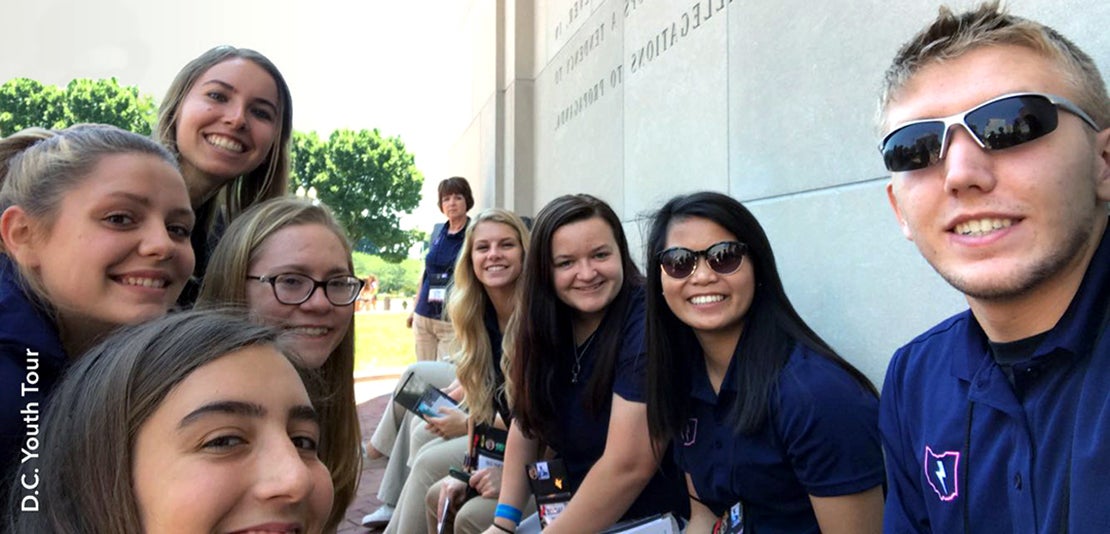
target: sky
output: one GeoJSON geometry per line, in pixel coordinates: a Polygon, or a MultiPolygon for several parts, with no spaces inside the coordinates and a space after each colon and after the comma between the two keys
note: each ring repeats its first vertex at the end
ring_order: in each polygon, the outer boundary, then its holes
{"type": "Polygon", "coordinates": [[[14,77],[27,77],[62,87],[74,78],[116,78],[124,85],[133,85],[159,102],[179,68],[209,48],[222,44],[255,49],[276,63],[292,90],[294,109],[294,129],[327,136],[333,129],[378,129],[384,135],[401,137],[425,177],[424,199],[414,216],[406,218],[401,225],[431,231],[431,224],[442,218],[435,203],[435,187],[442,178],[452,175],[447,156],[458,133],[439,128],[436,119],[456,113],[464,95],[452,90],[445,75],[458,65],[452,58],[450,42],[467,3],[460,0],[436,0],[421,3],[391,0],[192,0],[188,2],[135,0],[42,0],[4,2],[6,49],[0,56],[0,83],[14,77]]]}

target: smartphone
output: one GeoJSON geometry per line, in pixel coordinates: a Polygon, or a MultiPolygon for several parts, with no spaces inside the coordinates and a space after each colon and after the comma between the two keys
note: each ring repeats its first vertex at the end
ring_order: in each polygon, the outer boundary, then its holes
{"type": "Polygon", "coordinates": [[[449,467],[449,475],[454,478],[463,482],[469,485],[471,475],[463,470],[457,467],[449,467]]]}
{"type": "Polygon", "coordinates": [[[477,489],[470,485],[470,474],[457,467],[449,467],[449,474],[451,477],[461,481],[467,485],[466,495],[464,500],[468,500],[478,495],[477,489]]]}

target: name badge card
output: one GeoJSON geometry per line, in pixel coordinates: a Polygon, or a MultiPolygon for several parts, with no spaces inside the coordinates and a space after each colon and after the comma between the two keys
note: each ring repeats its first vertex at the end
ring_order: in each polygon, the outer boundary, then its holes
{"type": "Polygon", "coordinates": [[[546,461],[539,461],[528,465],[526,469],[529,477],[529,484],[535,496],[541,528],[547,528],[565,509],[572,496],[566,474],[565,464],[559,459],[546,461]]]}
{"type": "Polygon", "coordinates": [[[428,302],[440,304],[445,301],[447,289],[451,279],[451,273],[441,273],[428,276],[429,287],[428,302]]]}
{"type": "Polygon", "coordinates": [[[743,507],[742,503],[738,502],[731,507],[713,526],[712,534],[744,534],[744,520],[743,507]]]}

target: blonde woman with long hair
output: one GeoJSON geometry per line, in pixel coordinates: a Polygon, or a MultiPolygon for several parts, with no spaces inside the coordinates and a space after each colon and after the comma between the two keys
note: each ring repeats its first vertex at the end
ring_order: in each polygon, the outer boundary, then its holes
{"type": "MultiPolygon", "coordinates": [[[[400,497],[398,511],[385,532],[413,533],[428,530],[435,533],[436,516],[428,517],[425,511],[425,498],[438,503],[439,486],[436,482],[446,475],[450,467],[459,466],[476,427],[481,433],[488,425],[505,430],[509,413],[504,379],[507,362],[503,348],[508,346],[502,335],[510,331],[519,292],[519,279],[527,252],[529,232],[522,219],[508,211],[494,208],[479,213],[471,223],[454,269],[453,285],[448,298],[447,309],[456,336],[453,348],[457,363],[457,377],[469,415],[469,436],[427,446],[418,456],[400,497]]],[[[471,499],[458,513],[456,531],[481,531],[491,522],[500,486],[500,468],[478,469],[472,474],[470,483],[482,498],[471,499]]]]}

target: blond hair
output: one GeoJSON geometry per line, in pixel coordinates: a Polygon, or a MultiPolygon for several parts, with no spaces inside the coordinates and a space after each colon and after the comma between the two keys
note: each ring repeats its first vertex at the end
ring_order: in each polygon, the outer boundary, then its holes
{"type": "Polygon", "coordinates": [[[507,382],[498,386],[492,360],[493,354],[489,336],[485,330],[484,317],[490,298],[473,270],[473,236],[476,228],[485,223],[499,223],[509,226],[516,232],[522,251],[521,263],[528,254],[529,232],[524,222],[516,215],[504,209],[492,208],[481,211],[467,228],[463,245],[455,265],[453,282],[446,308],[455,333],[453,352],[457,353],[457,378],[464,389],[471,416],[478,423],[492,424],[495,414],[493,399],[500,392],[510,392],[508,378],[510,369],[513,326],[518,318],[515,308],[519,300],[521,286],[519,277],[515,285],[512,300],[514,310],[502,340],[500,365],[507,382]]]}
{"type": "Polygon", "coordinates": [[[956,58],[972,50],[987,46],[1019,46],[1032,50],[1055,62],[1065,77],[1065,81],[1074,92],[1074,102],[1095,120],[1100,130],[1110,127],[1110,103],[1104,81],[1093,60],[1072,42],[1050,27],[1034,21],[1008,14],[998,1],[994,0],[980,5],[977,9],[956,15],[947,6],[941,6],[935,19],[900,48],[885,74],[879,104],[879,125],[885,131],[886,111],[912,77],[926,66],[956,58]]]}

